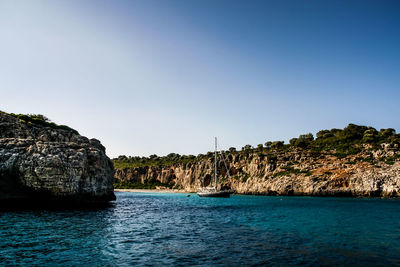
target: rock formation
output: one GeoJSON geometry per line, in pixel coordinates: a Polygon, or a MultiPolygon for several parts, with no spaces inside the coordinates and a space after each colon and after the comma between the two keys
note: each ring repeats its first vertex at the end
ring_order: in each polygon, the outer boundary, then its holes
{"type": "Polygon", "coordinates": [[[25,121],[15,116],[0,111],[0,202],[20,202],[29,203],[33,201],[38,201],[50,203],[55,201],[66,203],[104,203],[116,199],[113,190],[113,167],[112,163],[105,153],[105,149],[97,139],[89,139],[80,135],[75,131],[65,126],[60,126],[40,120],[34,121],[25,121]],[[46,127],[50,125],[56,127],[46,127]]]}
{"type": "MultiPolygon", "coordinates": [[[[365,144],[361,152],[341,158],[330,152],[314,153],[306,149],[296,148],[285,150],[272,150],[265,152],[237,152],[229,154],[227,158],[228,169],[231,174],[231,180],[227,176],[224,164],[220,159],[218,164],[220,182],[219,187],[230,188],[241,194],[284,195],[344,196],[400,197],[400,152],[396,144],[381,144],[377,150],[365,144]]],[[[200,187],[209,185],[212,179],[213,171],[213,159],[211,157],[189,163],[175,164],[168,166],[154,166],[135,168],[116,169],[115,176],[116,180],[146,183],[157,181],[163,183],[174,183],[174,188],[181,189],[187,192],[196,192],[200,187]]]]}

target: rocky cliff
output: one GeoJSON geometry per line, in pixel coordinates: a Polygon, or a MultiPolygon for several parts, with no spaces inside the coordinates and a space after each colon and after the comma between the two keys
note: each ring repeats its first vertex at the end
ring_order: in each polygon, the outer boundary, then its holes
{"type": "Polygon", "coordinates": [[[18,116],[0,112],[0,201],[5,202],[22,202],[29,203],[33,201],[51,202],[55,201],[67,203],[104,203],[115,199],[113,191],[113,167],[112,163],[105,153],[105,149],[98,140],[84,137],[68,127],[54,124],[40,118],[33,118],[23,115],[18,116]]]}
{"type": "MultiPolygon", "coordinates": [[[[219,180],[221,181],[218,187],[234,189],[239,194],[285,195],[343,196],[400,197],[400,152],[397,144],[380,144],[378,147],[364,144],[358,153],[345,156],[339,156],[333,151],[317,152],[292,146],[288,149],[255,151],[242,151],[230,153],[226,159],[231,178],[227,176],[223,160],[218,160],[219,180]]],[[[214,165],[212,156],[187,163],[179,163],[168,166],[153,166],[130,168],[117,168],[114,176],[119,181],[149,183],[153,182],[170,183],[177,189],[182,189],[187,192],[195,192],[201,187],[209,185],[212,179],[214,165]]]]}

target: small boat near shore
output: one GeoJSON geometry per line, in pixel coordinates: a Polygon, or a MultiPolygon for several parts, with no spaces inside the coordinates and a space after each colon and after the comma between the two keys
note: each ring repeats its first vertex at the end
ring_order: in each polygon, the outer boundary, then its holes
{"type": "Polygon", "coordinates": [[[197,192],[197,195],[201,197],[212,197],[225,198],[229,198],[232,193],[233,192],[225,190],[223,191],[209,191],[197,192]]]}
{"type": "MultiPolygon", "coordinates": [[[[214,162],[214,186],[212,187],[208,187],[200,189],[196,194],[200,197],[206,197],[225,198],[229,198],[230,196],[233,192],[232,190],[218,190],[217,187],[218,180],[217,167],[217,139],[215,136],[215,143],[214,162]]],[[[229,176],[229,173],[227,169],[228,174],[229,176]]]]}

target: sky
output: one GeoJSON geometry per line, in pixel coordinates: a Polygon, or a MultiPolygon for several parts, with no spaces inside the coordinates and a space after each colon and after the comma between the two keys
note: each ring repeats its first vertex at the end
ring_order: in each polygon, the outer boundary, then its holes
{"type": "Polygon", "coordinates": [[[16,113],[43,114],[58,124],[66,124],[88,137],[99,139],[106,148],[107,156],[114,157],[121,155],[133,156],[164,155],[172,152],[182,154],[198,154],[213,150],[214,135],[218,137],[222,150],[233,146],[239,149],[247,144],[256,145],[271,140],[286,140],[310,132],[314,134],[321,129],[343,128],[350,123],[400,130],[400,1],[374,1],[252,0],[248,1],[220,0],[64,0],[46,0],[26,1],[0,0],[0,110],[16,113]]]}

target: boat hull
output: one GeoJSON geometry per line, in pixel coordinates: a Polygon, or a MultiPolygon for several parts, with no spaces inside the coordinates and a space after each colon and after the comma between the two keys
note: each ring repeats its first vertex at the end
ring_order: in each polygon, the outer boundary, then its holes
{"type": "Polygon", "coordinates": [[[206,197],[223,198],[229,198],[231,193],[232,192],[225,191],[222,191],[218,192],[199,192],[196,194],[200,197],[206,197]]]}

